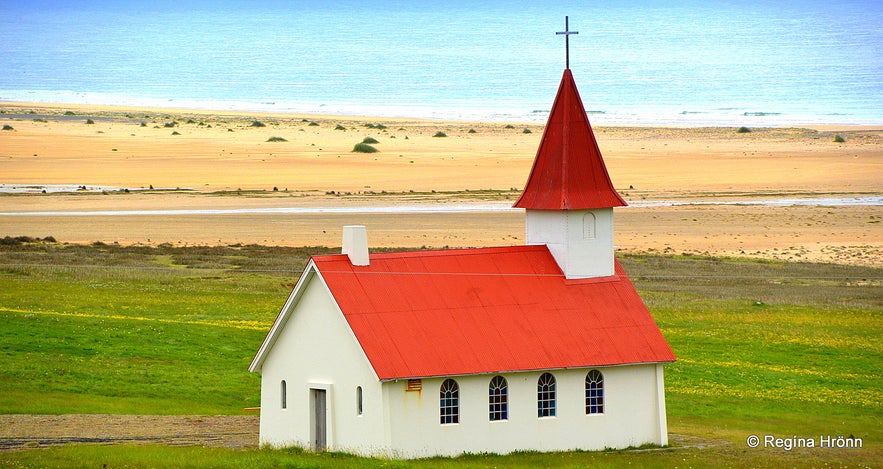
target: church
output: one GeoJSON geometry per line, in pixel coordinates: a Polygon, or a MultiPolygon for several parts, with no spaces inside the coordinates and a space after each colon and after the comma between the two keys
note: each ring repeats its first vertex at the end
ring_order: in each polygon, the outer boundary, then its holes
{"type": "Polygon", "coordinates": [[[525,210],[526,245],[369,254],[365,226],[344,226],[342,254],[312,257],[248,368],[261,373],[260,444],[277,447],[298,446],[321,452],[326,449],[363,455],[408,458],[485,452],[593,450],[668,443],[663,366],[676,358],[614,253],[613,208],[626,205],[611,182],[569,66],[565,70],[525,188],[514,206],[525,210]]]}

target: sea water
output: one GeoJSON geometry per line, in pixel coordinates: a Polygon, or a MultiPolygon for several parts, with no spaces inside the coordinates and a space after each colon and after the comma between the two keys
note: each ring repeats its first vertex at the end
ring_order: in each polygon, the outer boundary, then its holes
{"type": "Polygon", "coordinates": [[[804,124],[883,124],[883,2],[871,1],[577,1],[510,2],[504,1],[277,1],[249,2],[244,0],[119,2],[25,1],[0,0],[0,100],[135,105],[202,109],[411,117],[465,120],[545,122],[565,63],[564,20],[568,14],[570,31],[570,66],[593,124],[774,126],[804,124]]]}

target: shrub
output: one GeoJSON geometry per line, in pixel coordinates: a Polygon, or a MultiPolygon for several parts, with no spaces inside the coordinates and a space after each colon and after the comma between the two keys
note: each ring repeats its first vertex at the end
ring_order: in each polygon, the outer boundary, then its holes
{"type": "Polygon", "coordinates": [[[90,118],[88,119],[87,119],[85,123],[89,125],[96,123],[90,118]]]}
{"type": "Polygon", "coordinates": [[[365,137],[362,142],[362,143],[369,144],[375,144],[379,143],[379,141],[371,137],[365,137]]]}
{"type": "Polygon", "coordinates": [[[287,139],[280,137],[273,136],[268,139],[267,142],[287,142],[287,139]]]}
{"type": "Polygon", "coordinates": [[[179,132],[175,131],[173,131],[171,135],[182,135],[179,132]]]}
{"type": "Polygon", "coordinates": [[[471,134],[477,133],[475,129],[469,129],[468,133],[471,134]]]}
{"type": "Polygon", "coordinates": [[[838,143],[844,143],[845,141],[845,140],[841,135],[837,134],[834,137],[833,142],[838,143]]]}
{"type": "Polygon", "coordinates": [[[72,111],[67,111],[63,114],[67,116],[72,116],[77,115],[72,111]]]}
{"type": "Polygon", "coordinates": [[[382,130],[387,128],[388,127],[383,124],[377,124],[368,123],[364,125],[366,126],[365,127],[373,129],[377,129],[382,130]]]}
{"type": "Polygon", "coordinates": [[[8,125],[3,125],[2,130],[7,131],[11,131],[15,129],[11,126],[7,124],[8,125]]]}
{"type": "Polygon", "coordinates": [[[249,125],[252,127],[265,127],[265,124],[257,120],[255,120],[249,125]]]}
{"type": "Polygon", "coordinates": [[[166,128],[173,128],[178,125],[178,122],[176,121],[170,121],[172,122],[167,122],[162,125],[166,128]]]}
{"type": "Polygon", "coordinates": [[[749,133],[752,131],[748,128],[743,126],[737,130],[737,133],[749,133]]]}
{"type": "Polygon", "coordinates": [[[312,121],[307,125],[310,126],[319,126],[318,122],[312,121]]]}
{"type": "Polygon", "coordinates": [[[503,128],[508,129],[513,129],[516,127],[512,126],[514,125],[508,124],[503,128]]]}
{"type": "Polygon", "coordinates": [[[368,144],[364,143],[358,143],[353,148],[352,152],[368,153],[374,153],[379,151],[374,147],[368,144]]]}
{"type": "Polygon", "coordinates": [[[38,237],[22,236],[12,237],[7,235],[4,238],[0,238],[0,245],[12,246],[16,246],[27,243],[38,243],[42,242],[53,243],[57,242],[53,236],[48,236],[41,239],[38,237]]]}
{"type": "Polygon", "coordinates": [[[524,134],[531,134],[532,132],[529,128],[525,128],[523,131],[524,134]]]}
{"type": "Polygon", "coordinates": [[[443,131],[438,131],[432,136],[435,137],[447,137],[446,133],[442,132],[443,131]]]}
{"type": "Polygon", "coordinates": [[[343,131],[347,130],[346,127],[342,126],[341,124],[337,124],[334,130],[343,130],[343,131]]]}

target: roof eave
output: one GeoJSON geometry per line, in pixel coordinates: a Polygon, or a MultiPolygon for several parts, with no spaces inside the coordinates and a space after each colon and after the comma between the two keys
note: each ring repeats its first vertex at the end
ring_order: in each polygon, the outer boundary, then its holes
{"type": "Polygon", "coordinates": [[[504,374],[523,373],[527,373],[545,371],[551,372],[555,371],[602,368],[611,368],[629,366],[651,365],[673,363],[677,361],[677,357],[667,360],[663,360],[606,364],[586,365],[563,367],[523,369],[484,371],[472,373],[463,373],[441,374],[403,376],[380,378],[379,382],[391,382],[406,379],[424,379],[447,378],[504,374]]]}
{"type": "Polygon", "coordinates": [[[263,363],[270,351],[273,347],[290,315],[290,307],[297,302],[303,293],[303,288],[311,275],[315,275],[318,271],[314,262],[311,258],[299,277],[298,281],[278,314],[255,356],[248,368],[248,372],[259,372],[263,363]]]}

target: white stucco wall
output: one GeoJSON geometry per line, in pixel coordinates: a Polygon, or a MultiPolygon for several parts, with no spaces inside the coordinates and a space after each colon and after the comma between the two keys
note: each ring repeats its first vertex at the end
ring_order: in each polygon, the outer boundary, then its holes
{"type": "Polygon", "coordinates": [[[542,372],[505,373],[509,388],[509,420],[489,422],[488,411],[488,384],[493,375],[472,376],[455,378],[460,387],[460,420],[459,424],[441,425],[439,421],[439,388],[444,379],[422,379],[422,392],[406,392],[407,380],[384,384],[385,399],[390,403],[392,455],[400,457],[417,457],[433,455],[455,455],[467,452],[487,452],[506,453],[517,450],[553,451],[578,449],[591,450],[637,446],[647,443],[667,444],[664,401],[657,393],[662,389],[662,366],[652,364],[602,368],[597,368],[604,374],[605,414],[585,415],[585,378],[589,369],[561,370],[552,372],[557,382],[557,416],[537,418],[537,381],[542,372]]]}
{"type": "Polygon", "coordinates": [[[286,304],[291,309],[288,320],[262,366],[260,443],[275,446],[299,446],[310,449],[311,422],[310,389],[325,389],[327,396],[327,449],[366,454],[382,452],[388,439],[384,424],[382,387],[324,284],[318,275],[311,274],[301,287],[302,295],[296,305],[286,304]],[[358,416],[356,405],[356,386],[363,388],[363,414],[358,416]],[[281,409],[281,382],[284,378],[287,389],[287,409],[281,409]]]}
{"type": "Polygon", "coordinates": [[[613,250],[613,209],[609,208],[589,210],[526,210],[526,244],[531,245],[546,244],[567,278],[582,278],[614,275],[613,250]]]}

